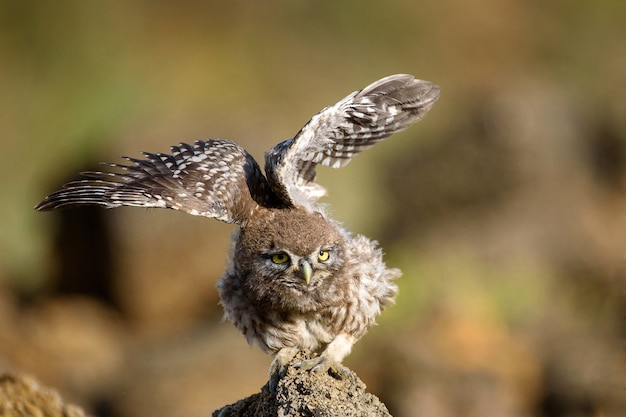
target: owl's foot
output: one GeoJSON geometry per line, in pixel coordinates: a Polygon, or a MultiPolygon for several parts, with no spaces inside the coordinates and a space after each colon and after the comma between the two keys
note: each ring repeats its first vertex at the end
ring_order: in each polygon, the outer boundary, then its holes
{"type": "Polygon", "coordinates": [[[286,373],[282,370],[274,370],[272,365],[270,369],[270,376],[268,384],[269,385],[268,387],[271,394],[275,395],[277,391],[278,384],[280,380],[285,374],[286,373]]]}
{"type": "Polygon", "coordinates": [[[347,373],[341,362],[350,351],[353,345],[357,341],[354,337],[346,333],[343,333],[338,335],[331,341],[323,352],[319,356],[297,362],[292,366],[304,370],[309,370],[315,373],[329,372],[332,376],[342,379],[347,373]]]}
{"type": "Polygon", "coordinates": [[[315,373],[328,373],[336,379],[343,379],[347,375],[347,371],[340,363],[329,358],[323,355],[314,358],[301,361],[293,364],[294,367],[304,371],[309,371],[315,373]]]}
{"type": "MultiPolygon", "coordinates": [[[[313,358],[300,360],[292,364],[294,368],[319,374],[327,372],[336,379],[343,379],[349,373],[341,364],[342,360],[350,351],[352,346],[356,340],[353,336],[346,334],[339,334],[331,341],[323,352],[318,356],[313,358]]],[[[286,374],[289,364],[293,361],[299,350],[297,347],[285,347],[278,352],[270,368],[270,375],[269,386],[270,392],[275,393],[280,379],[286,374]]]]}
{"type": "Polygon", "coordinates": [[[312,372],[318,374],[327,373],[334,378],[341,380],[349,373],[347,369],[341,365],[341,363],[323,354],[314,358],[306,359],[291,363],[299,351],[295,348],[285,348],[279,352],[270,367],[269,389],[272,394],[276,394],[279,381],[285,376],[290,365],[299,370],[312,372]]]}
{"type": "Polygon", "coordinates": [[[277,354],[270,367],[269,389],[272,394],[276,394],[276,389],[280,380],[286,373],[289,362],[294,359],[294,358],[298,352],[298,349],[294,347],[288,347],[280,350],[277,354]]]}
{"type": "Polygon", "coordinates": [[[303,370],[309,370],[315,373],[322,373],[327,371],[334,365],[337,363],[322,355],[314,358],[300,361],[293,364],[294,367],[303,370]]]}
{"type": "Polygon", "coordinates": [[[310,370],[311,372],[318,373],[328,372],[332,376],[339,379],[343,379],[347,372],[341,364],[342,360],[350,351],[356,340],[353,336],[344,333],[338,335],[331,341],[323,352],[319,356],[297,362],[293,366],[302,370],[310,370]]]}
{"type": "MultiPolygon", "coordinates": [[[[323,356],[319,356],[314,358],[302,360],[292,364],[293,367],[301,371],[309,371],[317,374],[321,374],[326,372],[335,379],[342,380],[348,375],[347,369],[337,362],[323,356]]],[[[287,364],[282,365],[279,360],[274,359],[270,368],[269,389],[272,394],[276,394],[279,381],[286,375],[289,365],[287,364]]]]}

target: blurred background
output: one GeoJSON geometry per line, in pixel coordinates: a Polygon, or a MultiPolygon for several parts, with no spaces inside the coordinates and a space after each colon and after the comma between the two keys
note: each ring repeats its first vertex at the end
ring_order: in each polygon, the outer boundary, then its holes
{"type": "Polygon", "coordinates": [[[379,325],[357,344],[346,362],[396,416],[624,416],[624,311],[626,222],[626,3],[620,0],[537,0],[341,1],[272,0],[256,2],[0,1],[0,196],[0,370],[26,372],[59,389],[64,397],[103,417],[160,416],[200,417],[255,392],[265,383],[271,358],[249,346],[230,323],[222,323],[215,284],[225,267],[232,226],[167,210],[121,209],[82,209],[37,213],[32,206],[82,170],[97,169],[99,161],[118,161],[118,155],[139,156],[140,151],[163,152],[183,140],[222,138],[237,141],[261,161],[265,150],[294,134],[317,111],[377,79],[395,73],[409,73],[442,86],[442,97],[423,121],[359,156],[344,170],[319,169],[318,181],[330,190],[325,202],[351,230],[381,241],[388,265],[403,269],[398,304],[384,312],[379,325]]]}

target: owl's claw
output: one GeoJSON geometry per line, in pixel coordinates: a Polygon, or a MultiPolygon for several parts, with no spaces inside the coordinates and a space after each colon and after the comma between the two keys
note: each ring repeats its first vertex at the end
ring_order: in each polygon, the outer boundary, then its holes
{"type": "Polygon", "coordinates": [[[320,374],[321,373],[327,372],[336,379],[343,379],[347,373],[343,366],[337,362],[329,359],[323,356],[301,361],[293,364],[294,367],[301,370],[320,374]]]}
{"type": "Polygon", "coordinates": [[[304,371],[309,370],[315,373],[321,373],[327,371],[331,367],[332,363],[327,359],[321,356],[314,358],[300,361],[293,364],[294,367],[304,371]]]}
{"type": "Polygon", "coordinates": [[[276,392],[280,379],[285,376],[287,371],[288,363],[293,360],[296,355],[298,351],[298,348],[292,347],[287,347],[280,350],[277,354],[270,367],[269,389],[272,394],[276,394],[276,392]]]}
{"type": "Polygon", "coordinates": [[[268,387],[271,394],[275,395],[277,391],[278,384],[280,380],[284,374],[277,370],[277,371],[274,372],[270,374],[269,382],[268,383],[268,387]]]}
{"type": "MultiPolygon", "coordinates": [[[[345,367],[344,367],[338,362],[328,358],[322,355],[314,358],[302,360],[294,363],[291,366],[301,371],[307,371],[318,374],[321,374],[326,372],[335,379],[342,380],[349,374],[345,367]]],[[[269,389],[272,394],[276,394],[278,385],[281,379],[286,375],[289,365],[285,365],[280,362],[280,360],[275,360],[270,368],[269,389]]]]}
{"type": "Polygon", "coordinates": [[[268,388],[272,394],[276,394],[277,389],[279,381],[286,375],[287,367],[277,362],[279,361],[274,361],[270,368],[270,375],[268,384],[269,384],[268,388]]]}

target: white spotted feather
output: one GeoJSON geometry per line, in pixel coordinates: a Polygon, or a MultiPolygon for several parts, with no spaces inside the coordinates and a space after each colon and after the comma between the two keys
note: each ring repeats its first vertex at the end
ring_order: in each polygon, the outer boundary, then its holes
{"type": "Polygon", "coordinates": [[[361,90],[353,92],[332,106],[323,109],[308,122],[293,138],[278,144],[267,153],[265,170],[271,186],[282,199],[301,206],[311,206],[314,202],[325,194],[325,189],[314,182],[315,178],[315,165],[320,165],[339,168],[348,164],[355,155],[365,150],[394,133],[404,129],[424,116],[438,99],[440,94],[439,87],[427,81],[419,80],[410,75],[398,74],[380,79],[361,90]]]}

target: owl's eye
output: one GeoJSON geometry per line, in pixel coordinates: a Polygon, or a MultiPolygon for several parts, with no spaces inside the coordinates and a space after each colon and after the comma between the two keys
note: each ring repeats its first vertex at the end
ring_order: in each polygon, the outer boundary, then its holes
{"type": "Polygon", "coordinates": [[[324,262],[328,260],[330,256],[330,251],[326,250],[320,250],[318,254],[318,259],[319,261],[324,262]]]}
{"type": "Polygon", "coordinates": [[[282,253],[279,253],[272,255],[271,259],[273,263],[278,264],[282,264],[286,263],[289,259],[289,257],[286,253],[280,252],[282,253]]]}

